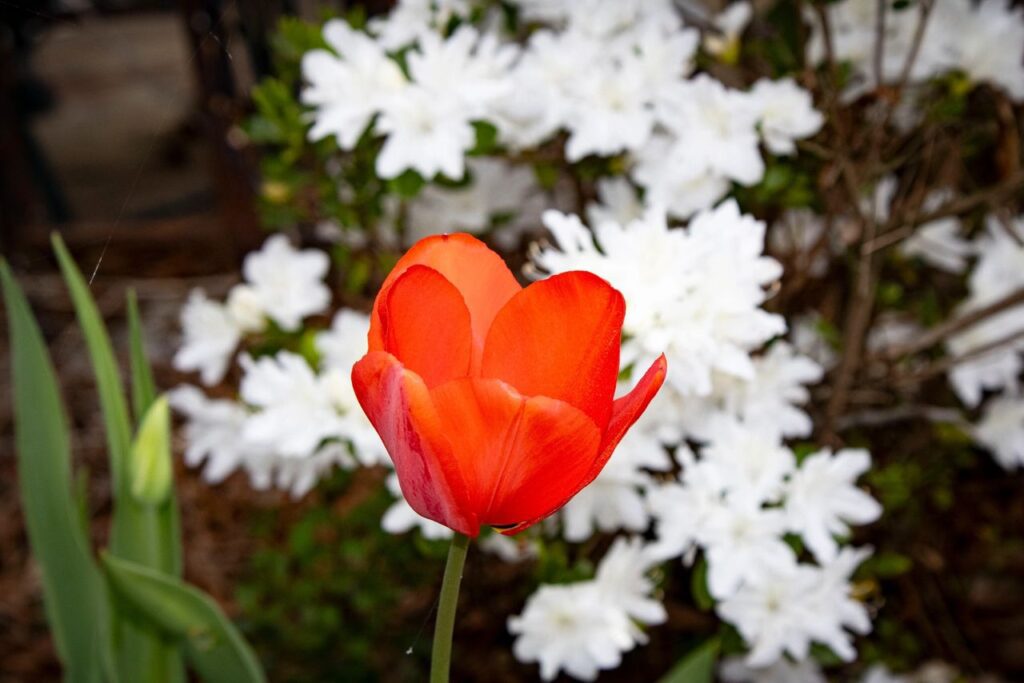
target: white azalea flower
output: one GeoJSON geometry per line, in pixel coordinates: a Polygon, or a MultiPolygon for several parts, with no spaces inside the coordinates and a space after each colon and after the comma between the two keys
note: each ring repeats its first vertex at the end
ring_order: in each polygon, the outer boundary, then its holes
{"type": "Polygon", "coordinates": [[[701,450],[702,459],[729,473],[728,489],[734,498],[740,498],[757,505],[777,502],[782,495],[784,482],[796,468],[796,459],[792,452],[782,444],[781,436],[775,426],[768,424],[744,424],[733,418],[721,416],[712,420],[713,425],[708,431],[712,436],[708,445],[701,450]]]}
{"type": "Polygon", "coordinates": [[[772,253],[796,265],[797,270],[802,271],[813,277],[821,277],[827,273],[830,257],[830,245],[827,240],[824,222],[822,218],[809,209],[793,209],[785,212],[769,231],[768,240],[772,253]]]}
{"type": "Polygon", "coordinates": [[[811,137],[820,130],[825,118],[814,108],[812,98],[809,92],[801,87],[791,78],[777,80],[762,79],[756,82],[750,92],[760,125],[760,132],[767,148],[773,153],[779,155],[793,155],[796,151],[795,140],[811,137]]]}
{"type": "Polygon", "coordinates": [[[717,611],[721,617],[736,627],[752,650],[745,660],[748,666],[759,668],[772,665],[787,654],[799,661],[807,658],[812,640],[806,626],[811,616],[807,598],[819,585],[819,574],[809,565],[798,565],[793,561],[786,565],[765,566],[753,575],[734,593],[718,604],[717,611]]]}
{"type": "Polygon", "coordinates": [[[310,140],[318,140],[334,134],[341,149],[352,149],[373,118],[380,110],[389,97],[403,86],[406,80],[399,67],[385,52],[384,48],[363,32],[352,29],[345,21],[336,19],[326,23],[323,30],[324,39],[336,54],[323,50],[313,50],[303,55],[302,70],[304,80],[310,85],[302,91],[301,101],[316,108],[315,122],[309,133],[310,140]]]}
{"type": "Polygon", "coordinates": [[[675,135],[675,144],[680,151],[680,158],[693,168],[695,173],[708,171],[744,185],[751,185],[760,181],[764,172],[764,164],[759,149],[756,127],[759,111],[750,95],[726,88],[722,83],[705,74],[699,74],[693,79],[679,83],[663,98],[657,114],[659,122],[675,135]]]}
{"type": "Polygon", "coordinates": [[[497,234],[498,241],[512,247],[520,232],[538,226],[546,200],[537,184],[534,174],[528,167],[513,165],[499,158],[474,158],[466,161],[472,181],[465,187],[451,188],[435,185],[428,186],[410,203],[407,224],[406,241],[411,244],[428,235],[455,232],[484,233],[498,218],[503,221],[497,234]]]}
{"type": "Polygon", "coordinates": [[[1024,466],[1024,399],[1014,396],[1002,396],[989,400],[984,407],[982,417],[972,431],[976,441],[990,451],[1001,466],[1009,471],[1024,466]]]}
{"type": "Polygon", "coordinates": [[[169,392],[169,400],[172,407],[187,419],[184,429],[186,448],[184,457],[186,465],[193,468],[203,465],[202,479],[212,484],[220,483],[245,463],[248,457],[255,451],[261,450],[259,445],[251,443],[241,438],[241,433],[249,413],[243,405],[230,400],[208,398],[196,387],[184,385],[169,392]]]}
{"type": "MultiPolygon", "coordinates": [[[[667,613],[662,603],[650,596],[656,586],[648,574],[654,561],[643,541],[637,537],[628,539],[620,537],[614,543],[602,559],[597,569],[594,581],[610,603],[623,610],[632,621],[647,625],[661,624],[667,620],[667,613]]],[[[634,640],[641,644],[646,642],[646,636],[637,628],[634,632],[634,640]]]]}
{"type": "Polygon", "coordinates": [[[263,357],[255,360],[245,355],[240,361],[245,374],[240,383],[240,396],[243,401],[254,408],[255,412],[247,419],[241,435],[247,440],[266,445],[268,449],[285,457],[301,458],[313,456],[323,440],[339,435],[338,413],[326,380],[317,376],[303,357],[282,350],[272,357],[263,357]]]}
{"type": "Polygon", "coordinates": [[[910,683],[910,679],[905,676],[893,674],[888,668],[881,664],[875,664],[867,670],[862,678],[860,683],[910,683]]]}
{"type": "Polygon", "coordinates": [[[756,580],[762,574],[772,568],[784,567],[794,559],[793,550],[781,539],[786,527],[786,516],[779,509],[767,509],[741,494],[728,496],[710,512],[704,525],[702,543],[705,548],[708,565],[708,588],[711,595],[720,601],[732,595],[744,584],[756,580]]]}
{"type": "Polygon", "coordinates": [[[215,385],[224,377],[230,360],[241,338],[242,331],[237,322],[225,306],[207,298],[202,289],[194,289],[179,314],[184,337],[182,344],[173,359],[174,368],[183,372],[199,371],[202,384],[215,385]]]}
{"type": "Polygon", "coordinates": [[[800,534],[818,561],[828,562],[836,557],[838,545],[834,537],[849,533],[848,524],[866,524],[877,520],[883,512],[879,503],[867,493],[856,486],[857,479],[870,468],[870,456],[867,451],[858,449],[844,449],[834,453],[827,449],[809,455],[789,481],[785,506],[789,529],[800,534]]]}
{"type": "Polygon", "coordinates": [[[511,617],[508,622],[509,632],[517,636],[513,648],[514,655],[520,662],[538,662],[541,678],[547,681],[553,680],[563,670],[569,675],[580,680],[594,681],[601,669],[614,669],[621,663],[622,653],[635,647],[634,635],[636,628],[624,611],[608,602],[606,593],[593,581],[562,585],[543,585],[529,599],[521,615],[511,617]]]}
{"type": "Polygon", "coordinates": [[[249,286],[251,296],[258,300],[264,312],[284,330],[291,331],[299,327],[303,318],[323,312],[330,303],[330,291],[323,281],[329,267],[329,259],[324,252],[317,250],[296,250],[284,235],[276,234],[266,240],[260,250],[246,256],[243,266],[243,275],[249,286]]]}
{"type": "Polygon", "coordinates": [[[254,333],[262,331],[266,326],[266,315],[259,295],[251,286],[244,284],[237,284],[229,292],[226,304],[228,314],[243,333],[254,333]]]}
{"type": "Polygon", "coordinates": [[[641,218],[644,212],[644,206],[638,197],[636,189],[627,179],[619,177],[599,179],[596,185],[598,201],[588,205],[586,210],[588,222],[592,225],[596,226],[606,222],[624,225],[641,218]]]}
{"type": "Polygon", "coordinates": [[[470,2],[466,0],[400,0],[386,16],[372,18],[369,22],[369,30],[377,36],[382,47],[390,51],[396,51],[413,43],[428,33],[437,32],[447,26],[452,19],[468,17],[471,9],[470,2]]]}
{"type": "Polygon", "coordinates": [[[727,194],[730,188],[730,179],[693,163],[685,146],[674,143],[672,138],[664,134],[656,133],[647,145],[636,154],[637,160],[631,171],[632,178],[642,187],[646,189],[646,199],[649,204],[665,206],[670,216],[685,219],[702,210],[709,209],[727,194]]]}
{"type": "MultiPolygon", "coordinates": [[[[899,244],[899,251],[906,257],[917,257],[932,267],[954,274],[963,273],[967,266],[967,261],[974,253],[974,247],[970,242],[963,238],[959,219],[955,217],[946,217],[918,226],[910,237],[899,244]]],[[[952,199],[952,193],[947,190],[938,190],[930,193],[923,202],[921,210],[925,212],[935,211],[952,199]]]]}

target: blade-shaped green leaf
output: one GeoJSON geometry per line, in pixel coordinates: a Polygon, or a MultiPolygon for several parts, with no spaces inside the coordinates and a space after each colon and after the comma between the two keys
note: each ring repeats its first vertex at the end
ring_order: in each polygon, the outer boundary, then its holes
{"type": "Polygon", "coordinates": [[[109,658],[106,596],[103,583],[90,551],[72,481],[68,428],[55,374],[43,338],[21,290],[14,280],[6,263],[0,262],[0,271],[10,336],[13,398],[19,485],[30,545],[40,568],[45,608],[67,681],[103,681],[105,650],[109,658]]]}
{"type": "Polygon", "coordinates": [[[130,358],[133,412],[137,423],[141,421],[150,405],[156,398],[157,392],[155,383],[148,360],[143,339],[141,320],[139,312],[136,293],[134,289],[129,289],[127,293],[127,313],[130,341],[130,358]]]}
{"type": "Polygon", "coordinates": [[[104,554],[102,560],[108,582],[117,597],[131,607],[138,619],[144,620],[168,637],[180,641],[189,662],[203,680],[211,682],[256,683],[266,680],[255,654],[235,627],[211,598],[196,588],[142,566],[104,554]]]}
{"type": "MultiPolygon", "coordinates": [[[[145,347],[142,331],[142,326],[135,291],[130,289],[127,298],[127,305],[131,360],[132,392],[134,411],[139,429],[143,417],[157,396],[156,388],[145,347]]],[[[181,577],[183,565],[179,510],[172,482],[172,487],[167,502],[157,510],[160,546],[160,566],[171,575],[181,577]]]]}
{"type": "Polygon", "coordinates": [[[719,638],[712,638],[687,654],[670,672],[660,679],[659,683],[712,683],[714,676],[714,669],[720,646],[719,638]]]}
{"type": "MultiPolygon", "coordinates": [[[[110,545],[111,553],[169,573],[175,572],[174,559],[165,552],[166,520],[161,520],[160,511],[151,506],[140,505],[131,498],[128,465],[132,430],[120,374],[108,333],[86,282],[59,235],[55,233],[52,239],[57,258],[70,294],[92,363],[105,425],[111,472],[114,505],[110,545]]],[[[181,668],[178,653],[164,643],[155,634],[144,632],[116,617],[113,626],[119,673],[125,681],[179,681],[181,668]]]]}

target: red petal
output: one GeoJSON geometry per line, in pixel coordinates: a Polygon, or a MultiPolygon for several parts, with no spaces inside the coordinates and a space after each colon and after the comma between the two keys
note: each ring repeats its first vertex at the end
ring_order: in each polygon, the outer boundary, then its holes
{"type": "MultiPolygon", "coordinates": [[[[598,453],[589,471],[579,481],[578,488],[570,492],[554,505],[552,511],[562,507],[576,494],[596,478],[611,456],[615,448],[629,429],[638,419],[663,384],[666,374],[667,363],[663,354],[652,365],[631,392],[615,400],[610,420],[601,442],[598,453]]],[[[502,530],[503,534],[509,535],[517,533],[540,520],[536,519],[528,519],[510,528],[502,530]]]]}
{"type": "Polygon", "coordinates": [[[388,288],[411,266],[418,264],[433,268],[450,281],[461,294],[469,311],[475,344],[481,349],[492,321],[499,310],[521,287],[500,256],[474,237],[463,233],[428,237],[419,241],[400,259],[384,282],[374,305],[369,336],[371,350],[383,349],[378,308],[388,288]]]}
{"type": "Polygon", "coordinates": [[[593,467],[599,448],[600,430],[587,415],[563,401],[540,396],[527,399],[520,421],[516,439],[488,510],[481,518],[482,523],[497,526],[518,525],[521,530],[553,513],[587,484],[587,474],[593,467]]]}
{"type": "Polygon", "coordinates": [[[392,356],[384,352],[371,352],[353,366],[352,378],[354,391],[363,409],[379,434],[394,463],[403,494],[410,505],[417,513],[473,538],[479,533],[479,522],[467,504],[468,493],[426,385],[416,374],[406,369],[392,356]]]}
{"type": "Polygon", "coordinates": [[[481,524],[510,525],[545,517],[579,489],[592,467],[600,444],[600,431],[589,417],[567,403],[545,397],[524,398],[502,381],[469,378],[448,382],[430,392],[443,429],[451,442],[469,492],[470,504],[481,524]]]}
{"type": "Polygon", "coordinates": [[[414,265],[399,276],[383,295],[383,305],[379,307],[384,350],[396,357],[404,367],[419,375],[429,388],[443,382],[468,375],[473,349],[469,312],[458,290],[436,270],[420,265],[414,265]]]}
{"type": "Polygon", "coordinates": [[[532,284],[510,299],[494,319],[484,349],[481,375],[505,380],[526,396],[545,396],[562,400],[582,410],[603,430],[609,419],[618,371],[621,329],[625,308],[622,295],[601,278],[586,272],[569,272],[532,284]]]}

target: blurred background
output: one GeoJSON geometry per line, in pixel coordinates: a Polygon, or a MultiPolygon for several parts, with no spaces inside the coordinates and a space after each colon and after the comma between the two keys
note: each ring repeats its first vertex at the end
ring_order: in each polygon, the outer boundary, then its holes
{"type": "MultiPolygon", "coordinates": [[[[15,269],[48,338],[66,397],[78,462],[90,472],[93,536],[102,546],[109,510],[106,449],[88,358],[50,247],[50,233],[59,230],[85,274],[121,352],[126,356],[124,293],[129,286],[137,289],[160,388],[172,387],[184,379],[169,364],[179,341],[178,314],[191,289],[198,286],[220,299],[237,279],[241,258],[264,240],[259,198],[275,191],[261,179],[259,152],[241,125],[254,108],[249,95],[261,78],[275,73],[275,55],[288,48],[274,29],[286,15],[312,20],[361,8],[369,17],[388,10],[388,0],[344,2],[237,0],[119,1],[0,0],[0,251],[15,269]]],[[[175,459],[189,579],[212,594],[241,626],[263,659],[272,681],[413,680],[422,668],[444,548],[376,532],[387,504],[382,471],[339,472],[299,502],[280,492],[256,492],[240,474],[213,488],[175,459]],[[393,653],[416,649],[411,659],[395,661],[393,653]]],[[[988,462],[924,461],[899,461],[872,482],[892,516],[859,539],[913,556],[912,570],[899,555],[881,570],[890,600],[865,651],[912,665],[938,658],[976,675],[992,671],[1007,681],[1024,680],[1024,504],[1018,481],[988,462]]],[[[27,548],[16,483],[10,394],[0,390],[0,682],[57,680],[60,671],[44,618],[38,579],[27,548]]],[[[515,662],[503,616],[517,612],[527,595],[520,568],[495,562],[468,579],[458,641],[464,649],[485,648],[489,655],[463,661],[462,680],[533,680],[536,668],[515,662]]],[[[648,680],[636,671],[664,671],[676,658],[677,644],[664,628],[603,680],[648,680]]],[[[899,452],[953,452],[926,430],[899,433],[899,452]]],[[[707,627],[707,615],[680,607],[669,614],[673,625],[698,631],[707,627]]],[[[9,378],[6,330],[0,336],[0,377],[9,378]]]]}

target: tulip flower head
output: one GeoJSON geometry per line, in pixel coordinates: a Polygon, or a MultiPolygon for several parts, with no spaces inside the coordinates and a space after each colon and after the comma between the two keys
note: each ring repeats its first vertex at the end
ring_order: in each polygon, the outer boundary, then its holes
{"type": "Polygon", "coordinates": [[[638,419],[663,382],[667,370],[664,356],[651,366],[629,394],[614,400],[625,304],[621,294],[596,275],[580,271],[563,273],[522,288],[499,256],[475,238],[461,233],[421,239],[396,265],[383,284],[372,310],[368,352],[352,369],[354,392],[394,462],[404,497],[418,514],[474,538],[485,524],[509,534],[519,532],[556,511],[597,476],[628,429],[638,419]]]}

